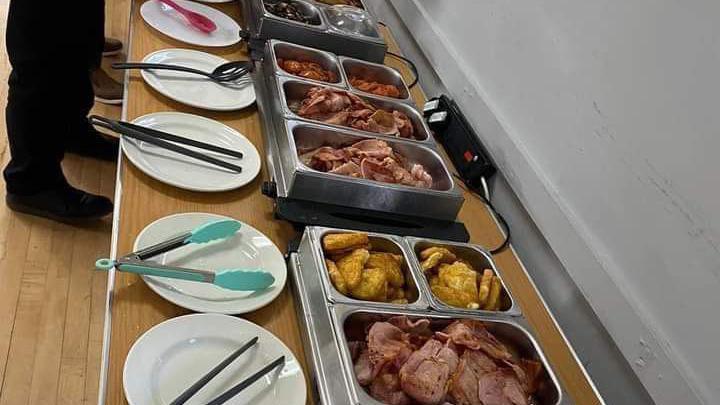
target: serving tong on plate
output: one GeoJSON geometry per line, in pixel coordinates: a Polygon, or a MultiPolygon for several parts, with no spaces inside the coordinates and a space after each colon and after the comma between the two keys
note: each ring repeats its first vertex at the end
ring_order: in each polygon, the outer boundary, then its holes
{"type": "Polygon", "coordinates": [[[240,159],[244,158],[242,152],[237,151],[183,137],[154,129],[134,124],[128,122],[115,120],[95,115],[90,115],[89,120],[92,125],[109,129],[121,135],[138,140],[199,160],[239,173],[242,173],[242,167],[238,165],[183,147],[177,144],[182,144],[218,153],[240,159]]]}
{"type": "MultiPolygon", "coordinates": [[[[216,376],[242,354],[253,346],[258,342],[258,337],[255,336],[238,349],[225,358],[225,359],[183,392],[170,403],[170,405],[183,405],[216,376]]],[[[280,366],[285,365],[285,356],[281,356],[255,373],[211,400],[207,405],[219,405],[223,404],[263,377],[280,366]]]]}
{"type": "Polygon", "coordinates": [[[256,291],[266,289],[274,283],[275,279],[270,273],[260,270],[238,269],[227,269],[215,271],[192,269],[158,264],[146,260],[159,255],[177,249],[190,244],[203,244],[232,237],[240,229],[241,225],[240,221],[224,219],[207,223],[173,238],[126,255],[116,260],[105,258],[97,260],[95,265],[98,270],[109,270],[113,268],[122,271],[140,274],[209,283],[226,289],[238,291],[256,291]]]}

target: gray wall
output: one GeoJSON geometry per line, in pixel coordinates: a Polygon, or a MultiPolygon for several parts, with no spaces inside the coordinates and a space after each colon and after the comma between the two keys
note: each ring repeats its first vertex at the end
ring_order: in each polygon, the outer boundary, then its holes
{"type": "Polygon", "coordinates": [[[715,113],[720,84],[715,77],[720,67],[718,47],[720,3],[708,1],[671,1],[579,2],[544,0],[538,2],[399,0],[391,1],[451,96],[462,104],[518,198],[655,401],[662,404],[720,403],[720,352],[712,344],[720,340],[716,311],[720,304],[720,199],[716,177],[720,164],[714,155],[720,145],[717,133],[720,115],[715,113]]]}

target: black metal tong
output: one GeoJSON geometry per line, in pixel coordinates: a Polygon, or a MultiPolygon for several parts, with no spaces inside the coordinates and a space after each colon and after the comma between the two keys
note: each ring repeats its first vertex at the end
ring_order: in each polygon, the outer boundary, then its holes
{"type": "Polygon", "coordinates": [[[122,121],[114,120],[103,117],[93,115],[89,117],[90,124],[108,129],[121,135],[138,140],[199,160],[240,173],[242,172],[242,167],[225,161],[179,145],[177,144],[182,144],[202,149],[219,153],[237,158],[244,158],[241,152],[202,142],[157,130],[122,121]]]}

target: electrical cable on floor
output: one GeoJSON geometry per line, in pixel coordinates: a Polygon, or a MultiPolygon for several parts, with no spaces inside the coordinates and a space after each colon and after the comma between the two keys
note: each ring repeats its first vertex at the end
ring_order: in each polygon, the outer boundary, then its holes
{"type": "Polygon", "coordinates": [[[489,192],[486,181],[482,177],[483,188],[482,192],[467,184],[460,176],[453,172],[453,175],[461,184],[463,188],[479,198],[490,210],[500,224],[505,237],[502,243],[497,247],[488,251],[492,254],[495,254],[501,252],[509,245],[510,239],[510,229],[504,217],[496,210],[489,197],[489,192]]]}

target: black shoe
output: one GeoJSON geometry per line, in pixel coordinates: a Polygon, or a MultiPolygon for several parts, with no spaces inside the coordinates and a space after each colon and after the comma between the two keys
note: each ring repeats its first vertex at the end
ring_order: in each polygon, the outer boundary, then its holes
{"type": "Polygon", "coordinates": [[[76,154],[82,156],[94,158],[107,161],[116,162],[118,157],[119,140],[116,138],[104,135],[90,127],[86,134],[75,137],[69,140],[66,148],[67,152],[76,154]]]}
{"type": "Polygon", "coordinates": [[[113,38],[109,38],[105,37],[102,55],[107,57],[108,56],[113,56],[119,54],[123,47],[123,45],[121,41],[113,38]]]}
{"type": "Polygon", "coordinates": [[[22,195],[7,193],[6,198],[7,206],[14,211],[47,218],[61,222],[70,223],[82,221],[99,219],[113,212],[113,204],[108,198],[91,194],[74,188],[68,185],[63,185],[58,187],[31,195],[22,195]]]}

